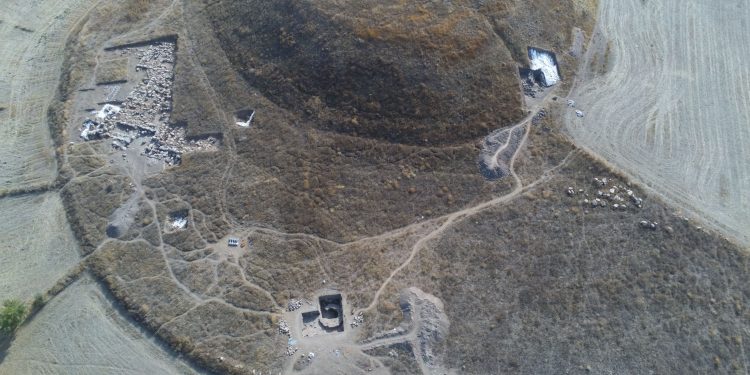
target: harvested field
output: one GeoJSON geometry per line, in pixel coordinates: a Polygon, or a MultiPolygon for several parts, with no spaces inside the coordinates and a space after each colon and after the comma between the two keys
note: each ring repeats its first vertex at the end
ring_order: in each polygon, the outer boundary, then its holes
{"type": "Polygon", "coordinates": [[[47,123],[47,108],[54,95],[60,77],[64,45],[69,32],[76,22],[93,4],[79,0],[59,1],[45,0],[31,7],[27,1],[16,1],[4,2],[0,26],[0,48],[3,52],[0,61],[0,106],[7,109],[0,112],[0,189],[14,190],[31,186],[41,186],[49,184],[55,179],[57,170],[52,139],[47,123]]]}
{"type": "Polygon", "coordinates": [[[43,293],[80,260],[78,245],[68,224],[62,203],[58,195],[54,193],[37,194],[0,199],[0,211],[5,219],[0,221],[0,295],[0,300],[13,297],[28,300],[38,293],[43,293]]]}
{"type": "Polygon", "coordinates": [[[150,335],[135,327],[115,310],[99,285],[86,276],[69,287],[56,297],[37,314],[34,319],[19,331],[0,365],[0,374],[97,374],[194,374],[198,372],[182,363],[152,339],[150,335]]]}
{"type": "Polygon", "coordinates": [[[746,68],[750,50],[743,48],[750,30],[750,5],[739,1],[673,0],[666,1],[608,0],[601,2],[599,17],[599,42],[593,44],[587,56],[587,66],[595,66],[596,72],[585,72],[588,77],[576,85],[572,97],[587,116],[578,119],[572,111],[567,116],[567,129],[578,142],[647,184],[659,194],[713,223],[746,245],[750,244],[750,149],[747,145],[750,140],[750,71],[746,68]]]}

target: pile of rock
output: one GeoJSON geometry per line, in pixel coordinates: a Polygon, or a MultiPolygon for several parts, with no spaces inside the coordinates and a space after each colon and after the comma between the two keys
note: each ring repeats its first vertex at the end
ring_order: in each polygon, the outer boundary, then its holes
{"type": "Polygon", "coordinates": [[[534,116],[532,119],[532,125],[538,125],[544,117],[546,117],[547,114],[546,109],[540,109],[534,116]]]}
{"type": "Polygon", "coordinates": [[[534,98],[541,94],[545,92],[544,76],[541,72],[537,72],[533,70],[521,69],[521,74],[522,88],[523,94],[529,97],[534,98]]]}
{"type": "Polygon", "coordinates": [[[302,301],[301,301],[297,299],[290,299],[287,306],[287,311],[291,312],[296,310],[300,308],[302,305],[302,301]]]}
{"type": "Polygon", "coordinates": [[[363,314],[364,313],[360,312],[358,314],[353,317],[352,322],[350,322],[350,325],[352,328],[357,327],[362,324],[364,323],[364,319],[363,314]]]}
{"type": "Polygon", "coordinates": [[[528,77],[530,78],[523,79],[522,82],[522,88],[524,95],[534,98],[536,97],[537,93],[543,91],[542,89],[535,84],[532,77],[528,77]]]}
{"type": "Polygon", "coordinates": [[[281,319],[278,324],[279,335],[280,334],[289,336],[290,334],[290,329],[287,322],[283,319],[281,319]]]}

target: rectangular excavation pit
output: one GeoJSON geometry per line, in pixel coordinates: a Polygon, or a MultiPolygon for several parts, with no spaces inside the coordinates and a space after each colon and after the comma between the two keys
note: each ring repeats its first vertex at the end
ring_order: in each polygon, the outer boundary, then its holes
{"type": "Polygon", "coordinates": [[[562,79],[559,69],[559,65],[554,52],[532,47],[528,47],[528,56],[530,63],[529,68],[534,74],[540,84],[546,87],[554,85],[562,79]]]}
{"type": "Polygon", "coordinates": [[[321,315],[319,321],[323,329],[327,332],[343,332],[344,328],[343,309],[343,300],[341,294],[333,294],[331,295],[324,295],[319,297],[319,306],[321,315]]]}

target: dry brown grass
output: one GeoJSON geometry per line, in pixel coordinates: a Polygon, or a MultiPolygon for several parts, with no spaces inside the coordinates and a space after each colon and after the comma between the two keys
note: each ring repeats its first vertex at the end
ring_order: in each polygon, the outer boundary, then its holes
{"type": "Polygon", "coordinates": [[[350,26],[358,37],[368,40],[390,43],[406,44],[414,48],[428,49],[437,51],[439,56],[451,60],[470,58],[476,57],[481,48],[489,44],[491,31],[486,29],[475,13],[465,8],[447,13],[437,11],[433,8],[435,3],[405,4],[401,3],[393,6],[376,5],[351,19],[350,26]]]}
{"type": "Polygon", "coordinates": [[[96,83],[99,84],[121,82],[128,80],[128,58],[121,58],[119,59],[113,59],[99,62],[96,69],[96,83]]]}

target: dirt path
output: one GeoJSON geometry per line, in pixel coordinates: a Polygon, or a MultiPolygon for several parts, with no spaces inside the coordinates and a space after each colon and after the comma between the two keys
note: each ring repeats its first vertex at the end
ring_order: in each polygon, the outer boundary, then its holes
{"type": "Polygon", "coordinates": [[[750,193],[750,125],[750,70],[746,68],[750,50],[742,47],[750,31],[750,5],[743,1],[675,0],[654,1],[626,0],[601,0],[598,29],[603,34],[602,42],[589,48],[584,68],[606,57],[592,52],[607,50],[607,40],[611,41],[607,74],[579,74],[584,78],[573,87],[571,97],[587,115],[578,119],[572,111],[566,115],[566,127],[578,144],[607,160],[636,179],[644,182],[656,193],[677,206],[693,212],[743,244],[750,245],[750,193]]]}
{"type": "MultiPolygon", "coordinates": [[[[547,171],[538,179],[524,186],[513,168],[516,157],[526,141],[531,128],[530,121],[533,116],[531,114],[524,122],[518,123],[515,127],[528,125],[519,146],[510,161],[509,167],[516,185],[513,191],[505,195],[429,221],[432,222],[443,222],[438,228],[431,231],[417,241],[411,250],[409,257],[393,271],[376,292],[370,304],[354,313],[355,315],[375,308],[380,296],[396,274],[409,265],[419,252],[430,241],[438,237],[452,225],[491,207],[511,201],[523,193],[548,180],[555,171],[567,163],[572,153],[567,156],[561,163],[547,171]]],[[[376,358],[366,355],[364,351],[370,349],[406,341],[416,342],[420,323],[416,321],[409,331],[401,335],[377,340],[361,345],[357,345],[352,342],[351,330],[344,334],[331,337],[325,337],[317,341],[315,347],[321,346],[321,341],[325,347],[339,347],[355,356],[366,357],[376,361],[376,358]]],[[[390,236],[394,236],[412,229],[416,225],[425,226],[430,222],[423,222],[404,227],[376,236],[381,239],[390,236]]],[[[329,365],[343,370],[349,363],[340,361],[337,354],[336,358],[331,357],[327,360],[334,360],[337,364],[329,365]]],[[[417,361],[423,373],[431,373],[426,365],[422,360],[417,347],[417,361]]],[[[294,361],[290,358],[285,366],[284,373],[292,373],[294,361]]],[[[279,235],[289,236],[290,234],[266,230],[262,230],[279,235]]],[[[295,332],[293,337],[301,337],[300,332],[295,332]]],[[[373,241],[376,237],[370,237],[367,241],[373,241]]],[[[354,371],[354,367],[348,369],[354,371]]]]}
{"type": "Polygon", "coordinates": [[[542,177],[524,186],[520,182],[514,171],[512,174],[519,183],[513,191],[505,195],[453,213],[438,219],[445,220],[442,225],[422,238],[414,245],[408,258],[391,273],[374,295],[372,302],[366,307],[357,312],[362,312],[372,310],[377,304],[378,299],[392,278],[408,265],[425,245],[431,240],[435,239],[454,224],[479,213],[489,208],[506,203],[516,198],[523,193],[528,191],[541,183],[548,181],[551,177],[553,172],[566,164],[572,154],[571,153],[557,166],[545,172],[542,177]]]}
{"type": "MultiPolygon", "coordinates": [[[[531,127],[531,121],[538,111],[546,105],[553,95],[548,95],[546,99],[531,109],[529,115],[520,122],[510,128],[511,132],[519,127],[525,126],[526,128],[524,135],[510,160],[509,165],[510,174],[514,180],[514,189],[507,194],[485,202],[452,213],[432,220],[444,222],[436,229],[430,232],[416,242],[412,248],[409,256],[403,263],[393,270],[376,292],[371,303],[366,307],[357,313],[371,310],[376,307],[379,297],[396,274],[409,265],[422,248],[430,241],[441,235],[446,229],[451,227],[455,223],[459,222],[488,208],[511,201],[524,192],[549,179],[549,171],[538,179],[525,186],[514,170],[514,164],[517,156],[527,140],[531,127]]],[[[560,165],[564,165],[568,159],[567,157],[560,165]]],[[[402,228],[396,231],[401,231],[411,226],[402,228]]]]}

